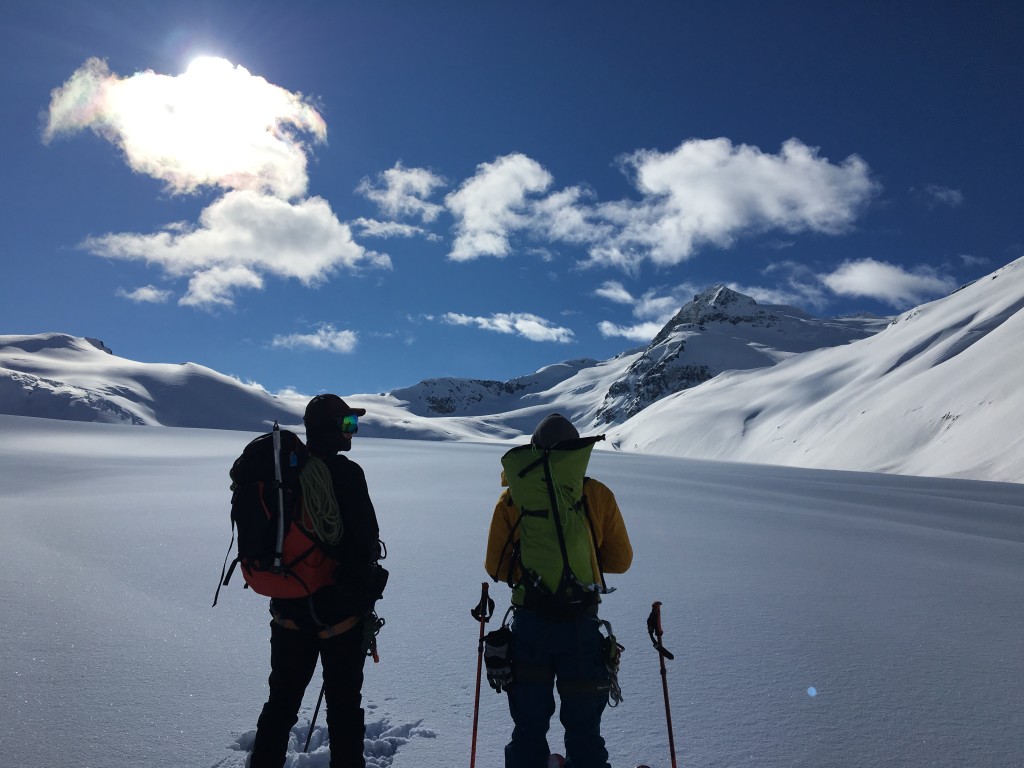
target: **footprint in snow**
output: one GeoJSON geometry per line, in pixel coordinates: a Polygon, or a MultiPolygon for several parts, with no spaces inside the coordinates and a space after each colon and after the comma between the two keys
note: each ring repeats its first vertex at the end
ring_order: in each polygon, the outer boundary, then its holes
{"type": "MultiPolygon", "coordinates": [[[[435,738],[435,732],[420,727],[420,722],[393,726],[386,718],[373,722],[367,722],[364,740],[364,754],[367,768],[390,768],[397,751],[415,737],[435,738]]],[[[328,729],[322,725],[315,726],[310,737],[308,722],[298,724],[291,729],[285,768],[329,768],[330,759],[328,729]],[[308,736],[310,741],[308,752],[302,752],[308,736]]],[[[219,761],[213,768],[244,768],[248,763],[247,758],[257,733],[253,730],[241,735],[229,748],[242,754],[219,761]]]]}

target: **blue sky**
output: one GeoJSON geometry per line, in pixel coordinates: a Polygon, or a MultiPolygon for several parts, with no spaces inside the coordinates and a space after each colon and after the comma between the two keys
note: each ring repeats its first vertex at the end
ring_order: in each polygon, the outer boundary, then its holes
{"type": "Polygon", "coordinates": [[[706,286],[724,282],[765,302],[789,302],[821,317],[863,311],[889,315],[941,295],[1024,254],[1022,105],[1024,101],[1024,4],[927,2],[301,2],[9,2],[0,20],[0,52],[5,106],[0,333],[64,332],[103,339],[118,355],[149,362],[197,362],[275,390],[379,392],[441,375],[505,379],[569,358],[606,358],[646,342],[679,307],[706,286]]]}

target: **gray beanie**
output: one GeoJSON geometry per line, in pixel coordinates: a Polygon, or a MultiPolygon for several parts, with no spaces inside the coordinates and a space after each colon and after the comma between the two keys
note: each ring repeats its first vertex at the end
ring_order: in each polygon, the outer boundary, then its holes
{"type": "Polygon", "coordinates": [[[531,441],[534,446],[545,449],[550,448],[562,441],[577,439],[581,436],[577,430],[567,418],[558,413],[554,413],[544,418],[537,426],[533,433],[531,441]]]}

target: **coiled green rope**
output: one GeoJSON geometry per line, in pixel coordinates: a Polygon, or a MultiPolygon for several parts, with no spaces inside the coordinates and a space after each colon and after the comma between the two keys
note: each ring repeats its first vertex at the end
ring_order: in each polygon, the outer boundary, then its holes
{"type": "Polygon", "coordinates": [[[310,456],[300,475],[305,512],[309,517],[316,535],[325,543],[336,544],[341,540],[344,530],[339,508],[334,491],[330,472],[326,464],[316,456],[310,456]]]}

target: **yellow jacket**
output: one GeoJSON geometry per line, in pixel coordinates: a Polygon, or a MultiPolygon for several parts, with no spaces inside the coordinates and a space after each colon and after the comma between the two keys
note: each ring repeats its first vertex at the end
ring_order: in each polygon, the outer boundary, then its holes
{"type": "MultiPolygon", "coordinates": [[[[587,477],[583,492],[590,514],[597,551],[592,553],[593,573],[599,573],[598,560],[604,573],[625,573],[631,565],[633,552],[622,516],[612,491],[599,481],[587,477]]],[[[511,498],[510,491],[505,489],[495,507],[490,526],[484,568],[493,579],[507,581],[512,561],[513,546],[520,536],[516,526],[520,513],[511,498]]],[[[517,583],[521,577],[517,565],[512,583],[517,583]]],[[[508,485],[502,474],[502,485],[508,485]]]]}

